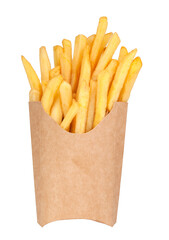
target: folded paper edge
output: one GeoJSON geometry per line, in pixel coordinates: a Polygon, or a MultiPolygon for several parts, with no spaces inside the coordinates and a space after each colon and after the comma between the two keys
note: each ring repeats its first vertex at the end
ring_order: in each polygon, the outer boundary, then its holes
{"type": "Polygon", "coordinates": [[[95,131],[99,131],[100,127],[104,126],[106,123],[107,120],[108,122],[111,117],[112,119],[112,116],[117,110],[119,106],[123,106],[125,108],[126,112],[125,116],[126,115],[127,116],[128,103],[126,102],[115,102],[113,107],[112,109],[102,120],[96,127],[92,129],[88,132],[82,133],[83,134],[76,133],[72,133],[67,131],[62,128],[61,127],[60,125],[51,118],[51,116],[46,113],[43,108],[41,102],[29,102],[29,108],[32,106],[30,105],[34,106],[32,105],[38,104],[41,109],[41,110],[50,120],[51,121],[54,123],[55,123],[55,125],[58,130],[59,131],[66,135],[68,135],[72,136],[72,138],[75,136],[80,135],[82,137],[89,135],[91,135],[95,134],[95,131]]]}
{"type": "Polygon", "coordinates": [[[58,221],[64,221],[64,220],[68,221],[69,220],[84,220],[93,221],[97,223],[103,224],[107,226],[112,227],[116,224],[116,219],[113,223],[112,221],[112,224],[104,222],[104,221],[98,219],[86,218],[81,218],[75,217],[73,218],[74,217],[70,218],[59,219],[59,220],[58,219],[51,221],[44,223],[46,224],[41,224],[38,220],[37,222],[42,228],[51,223],[54,223],[58,221]]]}

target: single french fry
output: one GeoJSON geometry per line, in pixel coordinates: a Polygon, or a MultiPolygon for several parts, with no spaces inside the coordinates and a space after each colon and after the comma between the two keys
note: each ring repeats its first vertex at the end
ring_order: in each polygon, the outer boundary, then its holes
{"type": "Polygon", "coordinates": [[[42,85],[42,91],[44,94],[44,92],[46,88],[48,83],[47,82],[43,82],[41,83],[42,85]]]}
{"type": "Polygon", "coordinates": [[[72,121],[76,115],[78,111],[79,107],[79,105],[76,101],[76,100],[73,99],[71,107],[70,107],[68,112],[67,113],[60,126],[64,129],[66,130],[69,129],[70,125],[72,121]]]}
{"type": "Polygon", "coordinates": [[[63,39],[62,43],[63,47],[63,50],[66,55],[70,60],[71,62],[72,60],[72,48],[71,41],[66,39],[63,39]]]}
{"type": "Polygon", "coordinates": [[[90,131],[93,127],[93,124],[95,112],[96,97],[97,83],[97,82],[93,80],[91,80],[90,83],[90,93],[89,100],[88,111],[87,115],[86,128],[86,132],[90,131]]]}
{"type": "Polygon", "coordinates": [[[47,86],[44,91],[41,101],[43,107],[46,113],[47,112],[50,116],[50,111],[54,100],[57,92],[63,80],[63,77],[60,75],[59,75],[55,77],[49,81],[47,86]]]}
{"type": "Polygon", "coordinates": [[[107,98],[109,86],[110,79],[110,75],[108,71],[104,70],[98,75],[97,86],[96,103],[95,118],[94,116],[93,128],[96,127],[96,126],[105,116],[107,104],[107,98]]]}
{"type": "Polygon", "coordinates": [[[64,117],[65,117],[72,103],[72,89],[70,84],[65,81],[63,81],[61,85],[59,90],[60,92],[61,103],[64,117]]]}
{"type": "MultiPolygon", "coordinates": [[[[76,115],[72,121],[71,125],[70,126],[70,132],[75,133],[76,119],[76,115]]],[[[76,93],[73,93],[73,99],[76,99],[76,93]]]]}
{"type": "Polygon", "coordinates": [[[21,56],[21,57],[25,71],[27,75],[27,76],[31,89],[34,89],[40,92],[41,95],[42,92],[42,87],[39,79],[35,71],[32,66],[26,59],[24,56],[21,56]]]}
{"type": "Polygon", "coordinates": [[[96,35],[94,34],[90,36],[87,38],[87,44],[89,47],[89,51],[90,53],[94,40],[96,35]]]}
{"type": "Polygon", "coordinates": [[[58,66],[54,68],[49,71],[49,80],[50,80],[55,77],[61,73],[61,69],[60,66],[58,66]]]}
{"type": "Polygon", "coordinates": [[[121,62],[123,59],[128,53],[127,49],[125,48],[127,47],[122,46],[120,50],[118,61],[121,62]]]}
{"type": "Polygon", "coordinates": [[[101,56],[97,65],[93,73],[92,78],[93,80],[97,80],[98,75],[101,71],[105,69],[105,68],[108,64],[112,58],[113,55],[115,51],[120,43],[120,39],[117,33],[114,33],[109,42],[108,45],[105,50],[101,56]]]}
{"type": "Polygon", "coordinates": [[[60,56],[63,51],[63,48],[61,46],[57,45],[53,47],[54,61],[54,65],[55,67],[60,66],[60,56]]]}
{"type": "Polygon", "coordinates": [[[89,85],[89,83],[91,76],[91,67],[89,55],[89,49],[88,45],[87,45],[84,51],[83,57],[81,65],[81,69],[80,74],[78,86],[76,95],[78,99],[78,97],[80,88],[81,88],[81,85],[83,81],[86,81],[87,85],[89,85]]]}
{"type": "Polygon", "coordinates": [[[43,91],[43,93],[49,81],[49,71],[51,70],[51,66],[47,52],[45,47],[41,47],[39,51],[40,65],[41,75],[41,79],[43,91]]]}
{"type": "Polygon", "coordinates": [[[119,63],[118,60],[112,59],[109,64],[106,68],[106,69],[109,73],[110,74],[110,78],[109,87],[111,83],[115,74],[119,63]]]}
{"type": "Polygon", "coordinates": [[[137,50],[138,49],[134,49],[126,55],[122,61],[120,62],[118,67],[113,81],[112,82],[108,95],[108,101],[107,108],[109,112],[112,108],[115,101],[116,102],[118,99],[122,88],[125,80],[127,76],[130,66],[136,54],[137,50]]]}
{"type": "Polygon", "coordinates": [[[70,60],[64,52],[61,54],[60,62],[61,64],[61,75],[62,75],[64,80],[69,83],[70,83],[71,79],[71,64],[70,60]]]}
{"type": "Polygon", "coordinates": [[[41,100],[41,94],[38,90],[34,89],[31,89],[29,93],[29,100],[30,102],[39,101],[41,100]]]}
{"type": "Polygon", "coordinates": [[[86,81],[83,81],[80,88],[79,93],[77,100],[79,104],[79,108],[78,112],[76,116],[75,127],[75,133],[84,133],[85,131],[87,116],[88,107],[89,101],[89,97],[90,89],[86,81]]]}
{"type": "Polygon", "coordinates": [[[128,74],[126,78],[122,89],[120,93],[120,95],[118,101],[125,102],[127,102],[130,96],[130,94],[136,79],[142,66],[142,62],[140,57],[136,57],[131,64],[128,74]]]}
{"type": "Polygon", "coordinates": [[[76,92],[78,84],[78,81],[80,73],[80,68],[83,55],[84,50],[86,46],[87,40],[87,38],[83,35],[79,35],[77,36],[76,36],[75,40],[74,53],[72,63],[72,73],[71,84],[73,93],[76,92]]]}
{"type": "Polygon", "coordinates": [[[103,40],[100,47],[98,55],[96,61],[96,66],[98,62],[102,53],[103,53],[109,41],[113,35],[113,33],[111,32],[106,34],[105,34],[103,38],[103,40]]]}
{"type": "Polygon", "coordinates": [[[68,66],[66,65],[65,67],[68,73],[67,72],[68,77],[67,75],[67,79],[66,81],[70,83],[71,82],[71,78],[72,64],[72,48],[71,41],[66,39],[63,39],[62,43],[63,45],[63,50],[65,55],[68,60],[67,61],[68,66]]]}
{"type": "Polygon", "coordinates": [[[102,17],[99,19],[99,23],[97,29],[96,36],[95,36],[91,51],[90,56],[91,65],[92,71],[94,70],[96,63],[96,62],[99,52],[104,36],[107,28],[108,23],[107,22],[107,17],[102,17]]]}
{"type": "Polygon", "coordinates": [[[60,125],[62,121],[63,115],[62,109],[61,105],[60,94],[58,93],[54,101],[53,105],[51,109],[51,117],[60,125]]]}

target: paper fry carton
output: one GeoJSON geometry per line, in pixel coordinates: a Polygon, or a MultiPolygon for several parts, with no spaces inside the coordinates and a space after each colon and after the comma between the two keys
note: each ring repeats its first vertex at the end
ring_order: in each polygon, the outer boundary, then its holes
{"type": "Polygon", "coordinates": [[[122,163],[123,155],[127,108],[127,103],[123,103],[119,102],[115,103],[112,110],[94,129],[87,133],[81,134],[76,134],[67,132],[60,127],[49,115],[45,113],[40,102],[29,102],[33,163],[36,201],[37,215],[37,221],[42,226],[53,221],[65,219],[89,219],[104,223],[111,226],[115,224],[117,216],[118,203],[120,186],[122,163]]]}

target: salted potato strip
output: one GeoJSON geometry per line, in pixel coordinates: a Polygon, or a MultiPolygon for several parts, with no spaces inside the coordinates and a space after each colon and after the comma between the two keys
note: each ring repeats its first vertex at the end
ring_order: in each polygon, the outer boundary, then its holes
{"type": "Polygon", "coordinates": [[[86,82],[88,86],[90,81],[91,75],[91,67],[89,53],[89,46],[87,45],[84,51],[81,67],[80,75],[79,80],[77,91],[76,97],[78,98],[80,87],[81,89],[81,85],[83,81],[87,81],[86,82]]]}
{"type": "Polygon", "coordinates": [[[105,70],[109,72],[110,76],[110,80],[109,85],[109,87],[111,83],[115,74],[119,63],[118,60],[114,59],[112,59],[109,64],[106,68],[105,70]]]}
{"type": "Polygon", "coordinates": [[[87,116],[88,107],[89,101],[89,97],[90,89],[86,81],[83,81],[80,88],[78,98],[77,100],[79,104],[79,108],[78,112],[76,116],[75,127],[75,133],[84,133],[85,131],[87,116]]]}
{"type": "MultiPolygon", "coordinates": [[[[85,108],[81,106],[80,105],[79,110],[76,116],[75,127],[75,133],[85,133],[85,129],[87,116],[87,108],[85,108]]],[[[89,96],[88,97],[89,99],[89,96]]]]}
{"type": "Polygon", "coordinates": [[[62,51],[63,53],[63,48],[59,45],[57,45],[53,47],[54,62],[54,65],[55,67],[60,66],[60,58],[62,51]]]}
{"type": "Polygon", "coordinates": [[[63,75],[63,78],[65,75],[65,80],[70,83],[71,82],[71,78],[72,64],[72,48],[71,41],[66,39],[63,39],[62,43],[63,45],[63,52],[64,54],[61,54],[61,71],[63,75]],[[63,61],[62,56],[63,55],[65,56],[65,58],[63,61]]]}
{"type": "Polygon", "coordinates": [[[124,84],[120,93],[120,95],[118,101],[127,102],[130,96],[130,94],[136,79],[142,66],[142,62],[140,57],[136,57],[131,64],[129,71],[125,80],[124,84]]]}
{"type": "Polygon", "coordinates": [[[29,100],[30,102],[39,101],[41,100],[41,94],[38,90],[34,89],[31,89],[29,93],[29,100]]]}
{"type": "Polygon", "coordinates": [[[96,63],[97,64],[99,60],[101,55],[104,51],[104,50],[112,36],[113,36],[113,33],[111,32],[106,34],[105,34],[103,38],[103,40],[101,44],[97,58],[96,63]]]}
{"type": "Polygon", "coordinates": [[[61,54],[60,62],[61,64],[61,75],[62,75],[64,80],[69,83],[70,83],[71,79],[71,62],[70,60],[64,52],[61,54]]]}
{"type": "Polygon", "coordinates": [[[44,91],[41,101],[43,107],[46,113],[47,112],[50,116],[50,111],[54,100],[57,92],[58,91],[61,84],[63,80],[63,77],[60,75],[59,75],[55,77],[49,81],[47,86],[44,91]]]}
{"type": "Polygon", "coordinates": [[[109,42],[108,45],[105,50],[101,56],[97,65],[92,75],[92,79],[95,80],[97,80],[98,75],[101,71],[105,69],[105,68],[108,64],[112,58],[113,55],[115,51],[120,43],[120,39],[117,33],[114,33],[109,42]]]}
{"type": "Polygon", "coordinates": [[[108,95],[108,101],[107,108],[109,112],[112,108],[115,101],[116,102],[118,99],[122,88],[125,80],[127,76],[130,66],[136,54],[137,50],[138,49],[134,49],[126,55],[122,61],[120,62],[118,67],[113,81],[112,82],[108,95]]]}
{"type": "Polygon", "coordinates": [[[125,48],[127,47],[122,46],[120,50],[118,61],[121,62],[123,59],[128,53],[127,49],[125,48]]]}
{"type": "Polygon", "coordinates": [[[45,48],[44,46],[40,48],[39,52],[40,64],[41,78],[43,93],[49,81],[49,71],[51,70],[51,66],[50,61],[46,50],[46,46],[45,48]]]}
{"type": "Polygon", "coordinates": [[[99,23],[97,29],[96,36],[95,36],[90,55],[91,66],[92,70],[92,72],[95,67],[97,59],[101,45],[107,28],[108,23],[107,21],[107,17],[102,17],[99,19],[99,23]]]}
{"type": "Polygon", "coordinates": [[[78,111],[79,107],[79,104],[76,102],[77,101],[73,99],[71,107],[70,107],[68,112],[67,113],[60,126],[64,129],[67,130],[68,130],[72,121],[76,115],[78,111]]]}
{"type": "Polygon", "coordinates": [[[94,40],[96,35],[94,34],[90,36],[87,38],[87,44],[89,47],[89,51],[90,53],[94,40]]]}
{"type": "Polygon", "coordinates": [[[61,69],[60,66],[58,66],[54,68],[49,71],[49,80],[50,80],[55,77],[61,73],[61,69]]]}
{"type": "Polygon", "coordinates": [[[52,119],[53,119],[60,125],[62,121],[63,115],[61,104],[60,96],[59,92],[55,98],[53,105],[51,109],[51,115],[52,119]]]}
{"type": "Polygon", "coordinates": [[[60,92],[61,103],[64,117],[65,117],[72,103],[72,89],[70,84],[64,81],[63,81],[61,85],[59,90],[60,92]]]}
{"type": "MultiPolygon", "coordinates": [[[[70,128],[70,132],[75,133],[76,120],[76,116],[75,116],[71,123],[70,128]]],[[[76,96],[74,96],[73,99],[76,99],[76,96]]],[[[75,94],[76,93],[72,94],[75,95],[75,94]]]]}
{"type": "Polygon", "coordinates": [[[107,104],[107,98],[109,86],[110,79],[110,75],[108,71],[104,70],[98,76],[97,85],[96,102],[96,107],[94,120],[93,124],[93,128],[105,117],[107,104]]]}
{"type": "Polygon", "coordinates": [[[35,71],[32,66],[26,59],[24,56],[21,56],[22,61],[25,71],[27,75],[27,76],[31,89],[34,89],[40,92],[41,94],[42,92],[42,87],[39,79],[35,71]]]}
{"type": "Polygon", "coordinates": [[[83,55],[84,50],[86,46],[87,40],[87,38],[83,35],[79,35],[77,36],[76,36],[75,40],[74,53],[72,63],[72,73],[71,84],[73,93],[76,92],[78,84],[78,79],[79,79],[81,63],[83,55]]]}
{"type": "Polygon", "coordinates": [[[87,115],[86,128],[86,132],[90,131],[93,127],[93,124],[95,112],[96,97],[97,83],[97,82],[93,80],[91,80],[90,83],[90,94],[89,98],[88,111],[87,115]]]}
{"type": "Polygon", "coordinates": [[[63,50],[64,52],[70,60],[71,62],[72,60],[72,48],[71,41],[66,39],[64,39],[62,40],[63,50]]]}

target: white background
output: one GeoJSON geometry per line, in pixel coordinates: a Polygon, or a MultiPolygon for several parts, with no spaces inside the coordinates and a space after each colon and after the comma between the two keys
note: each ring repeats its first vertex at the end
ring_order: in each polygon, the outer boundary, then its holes
{"type": "Polygon", "coordinates": [[[21,0],[9,1],[0,2],[0,30],[1,34],[0,41],[0,102],[1,122],[0,127],[1,149],[0,172],[0,239],[4,240],[9,239],[60,239],[86,239],[113,239],[120,240],[128,239],[132,240],[147,239],[169,239],[169,155],[168,151],[169,143],[169,103],[168,99],[169,85],[169,29],[168,25],[169,19],[167,0],[144,0],[140,1],[132,0],[117,1],[109,0],[99,1],[85,0],[59,1],[55,0],[37,1],[33,0],[25,1],[21,0]],[[108,31],[117,31],[121,39],[121,45],[125,45],[129,50],[138,47],[138,55],[142,58],[143,67],[135,85],[129,103],[128,114],[120,197],[117,224],[112,228],[103,224],[87,220],[74,220],[60,221],[49,224],[42,228],[36,223],[36,215],[31,148],[29,121],[28,100],[29,85],[20,58],[22,54],[30,61],[39,75],[39,47],[45,44],[53,65],[53,54],[52,49],[53,45],[60,44],[63,38],[67,38],[73,41],[77,34],[82,33],[88,36],[95,33],[99,17],[104,15],[108,17],[108,31]]]}

